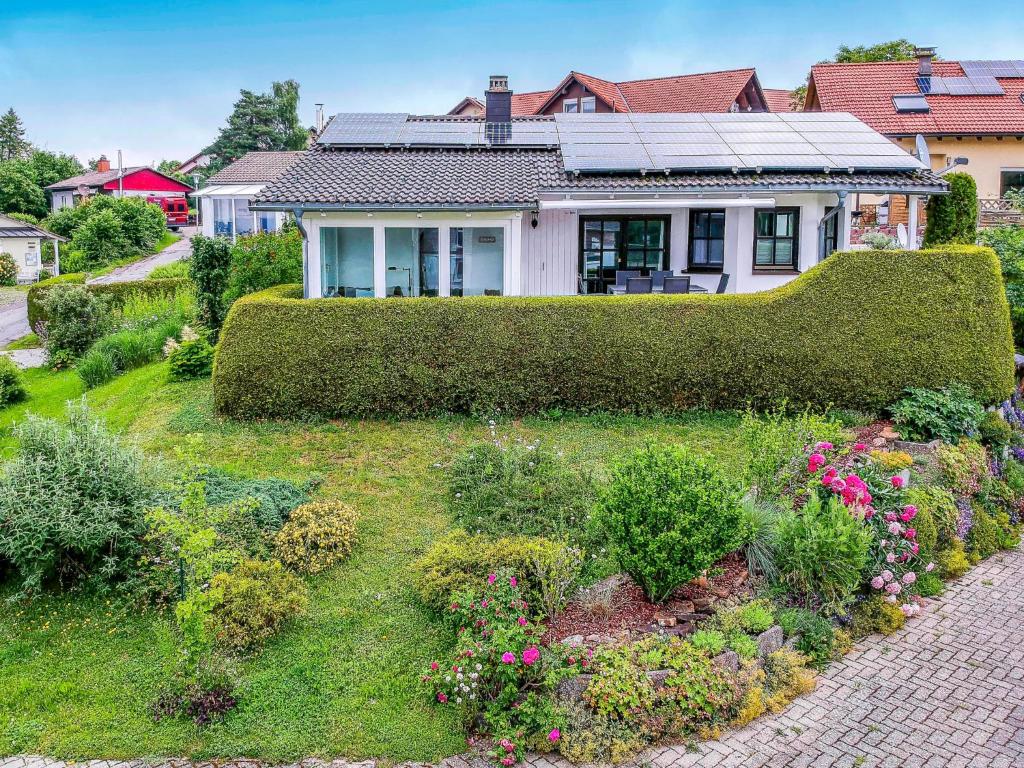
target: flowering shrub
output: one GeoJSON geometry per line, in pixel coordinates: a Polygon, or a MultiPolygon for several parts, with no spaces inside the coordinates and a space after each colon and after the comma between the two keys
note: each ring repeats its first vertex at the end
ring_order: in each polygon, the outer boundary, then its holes
{"type": "Polygon", "coordinates": [[[326,570],[350,555],[356,540],[356,512],[346,504],[336,501],[322,501],[303,504],[292,511],[288,520],[275,537],[276,554],[283,564],[297,571],[314,574],[326,570]]]}
{"type": "Polygon", "coordinates": [[[943,478],[948,488],[957,496],[973,496],[979,492],[982,478],[986,476],[988,471],[987,455],[983,446],[974,441],[964,440],[956,445],[943,445],[938,448],[936,454],[943,478]]]}
{"type": "Polygon", "coordinates": [[[528,748],[559,741],[564,724],[562,714],[556,709],[552,695],[557,682],[589,666],[589,656],[574,657],[541,645],[542,627],[530,619],[529,609],[516,577],[508,569],[489,574],[482,588],[463,592],[451,604],[450,611],[460,627],[453,655],[449,662],[433,661],[422,679],[439,705],[458,707],[467,723],[481,722],[495,743],[491,756],[503,765],[510,766],[519,760],[528,748]]]}

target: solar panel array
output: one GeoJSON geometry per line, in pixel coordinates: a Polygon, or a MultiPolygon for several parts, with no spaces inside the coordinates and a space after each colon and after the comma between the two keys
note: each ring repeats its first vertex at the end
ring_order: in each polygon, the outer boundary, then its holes
{"type": "Polygon", "coordinates": [[[918,86],[922,94],[941,95],[1004,95],[1005,91],[993,75],[970,75],[966,77],[942,77],[934,76],[917,78],[918,86]]]}
{"type": "Polygon", "coordinates": [[[925,167],[920,162],[848,113],[768,113],[724,114],[653,113],[598,113],[556,114],[554,120],[531,120],[497,124],[476,120],[423,120],[400,113],[345,113],[334,116],[318,141],[328,146],[391,147],[452,147],[463,146],[560,147],[566,172],[750,171],[755,170],[907,170],[925,167]]]}
{"type": "Polygon", "coordinates": [[[967,77],[1024,78],[1024,61],[1020,60],[971,60],[959,62],[967,77]]]}

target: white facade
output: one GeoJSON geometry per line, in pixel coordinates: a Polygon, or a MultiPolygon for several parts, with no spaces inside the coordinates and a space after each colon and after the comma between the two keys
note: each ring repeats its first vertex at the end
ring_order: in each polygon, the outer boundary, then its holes
{"type": "Polygon", "coordinates": [[[18,268],[18,283],[36,282],[42,264],[41,241],[38,237],[13,238],[9,237],[0,237],[0,253],[8,253],[12,255],[18,268]]]}
{"type": "Polygon", "coordinates": [[[75,202],[73,190],[59,190],[51,192],[51,210],[55,212],[64,208],[73,207],[75,202]]]}
{"type": "MultiPolygon", "coordinates": [[[[502,269],[500,285],[491,277],[483,295],[570,296],[581,292],[581,217],[661,216],[669,218],[666,267],[679,275],[691,274],[691,284],[715,293],[723,273],[729,275],[726,293],[748,293],[780,286],[819,262],[819,224],[828,209],[839,204],[837,193],[778,193],[771,196],[679,198],[677,204],[665,195],[656,200],[623,200],[621,208],[610,207],[608,199],[592,201],[541,201],[538,211],[417,213],[411,212],[306,212],[302,218],[307,243],[305,293],[307,297],[429,295],[480,295],[480,289],[471,289],[473,264],[489,258],[471,250],[484,237],[496,247],[498,239],[488,228],[501,229],[502,269]],[[795,269],[766,271],[755,266],[755,211],[795,208],[799,210],[795,269]],[[689,271],[691,209],[724,211],[724,254],[720,271],[689,271]],[[421,233],[421,237],[399,235],[402,229],[421,233]],[[488,234],[466,240],[467,231],[488,234]],[[467,275],[453,276],[452,271],[464,267],[467,275]],[[410,262],[409,247],[418,254],[410,262]]],[[[843,207],[835,234],[835,246],[840,250],[849,249],[849,206],[843,207]]]]}
{"type": "Polygon", "coordinates": [[[250,211],[249,200],[261,191],[264,185],[225,185],[221,184],[201,189],[192,196],[198,198],[201,230],[203,235],[209,237],[220,236],[229,238],[234,242],[238,236],[250,234],[260,231],[278,231],[286,220],[286,213],[277,211],[250,211]]]}

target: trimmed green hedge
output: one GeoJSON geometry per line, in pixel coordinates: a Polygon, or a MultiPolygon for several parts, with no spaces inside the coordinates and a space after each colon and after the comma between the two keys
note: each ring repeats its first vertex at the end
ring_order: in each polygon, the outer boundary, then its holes
{"type": "MultiPolygon", "coordinates": [[[[128,295],[139,293],[153,296],[164,295],[171,296],[182,286],[187,285],[190,281],[186,278],[165,278],[89,285],[88,290],[97,295],[110,296],[114,306],[119,306],[128,295]]],[[[47,290],[61,284],[83,284],[86,277],[84,273],[70,273],[38,282],[29,289],[27,297],[27,313],[30,328],[35,329],[36,323],[47,319],[45,311],[42,306],[42,300],[47,290]]]]}
{"type": "Polygon", "coordinates": [[[991,249],[967,246],[933,251],[861,251],[837,254],[780,288],[754,294],[720,295],[516,298],[328,299],[302,300],[296,286],[280,286],[236,301],[225,322],[215,363],[214,392],[217,410],[233,417],[288,417],[304,415],[412,416],[456,412],[519,414],[552,408],[646,412],[768,405],[786,399],[792,404],[877,409],[894,401],[906,386],[939,387],[956,381],[966,384],[986,403],[1006,398],[1014,386],[1013,347],[1008,309],[997,260],[991,249]]]}

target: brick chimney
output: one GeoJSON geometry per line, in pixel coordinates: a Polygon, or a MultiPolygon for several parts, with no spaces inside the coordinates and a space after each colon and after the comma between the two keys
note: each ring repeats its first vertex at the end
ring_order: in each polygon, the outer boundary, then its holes
{"type": "Polygon", "coordinates": [[[110,163],[105,155],[101,155],[101,156],[97,162],[96,167],[96,172],[106,172],[110,171],[110,163]]]}
{"type": "Polygon", "coordinates": [[[491,75],[489,81],[489,87],[486,92],[485,121],[489,123],[511,123],[511,103],[512,93],[508,87],[508,75],[491,75]]]}
{"type": "Polygon", "coordinates": [[[931,77],[932,73],[932,63],[936,51],[935,47],[916,47],[914,53],[915,57],[918,62],[918,76],[923,77],[931,77]]]}

